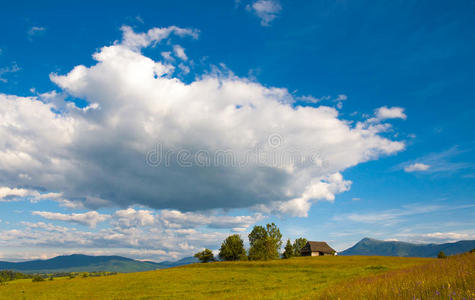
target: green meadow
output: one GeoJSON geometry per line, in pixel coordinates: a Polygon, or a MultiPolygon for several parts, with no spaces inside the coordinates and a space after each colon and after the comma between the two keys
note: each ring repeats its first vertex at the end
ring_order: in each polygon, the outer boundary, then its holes
{"type": "MultiPolygon", "coordinates": [[[[34,282],[24,279],[10,282],[0,287],[0,299],[184,299],[319,299],[356,299],[360,297],[364,299],[378,299],[379,294],[369,294],[366,298],[363,293],[384,288],[387,292],[394,287],[388,286],[388,281],[403,282],[406,288],[415,287],[421,274],[429,273],[445,272],[442,284],[456,286],[458,280],[464,284],[468,294],[472,292],[474,281],[473,277],[474,255],[468,254],[446,259],[386,257],[352,256],[301,257],[284,260],[277,260],[262,262],[220,262],[190,265],[163,270],[98,277],[59,278],[52,281],[34,282]],[[468,266],[460,269],[460,265],[468,266]],[[407,284],[413,280],[413,285],[407,284]]],[[[436,283],[428,284],[432,280],[428,274],[425,285],[427,289],[437,288],[436,283]]],[[[400,299],[407,299],[407,293],[400,299]]]]}

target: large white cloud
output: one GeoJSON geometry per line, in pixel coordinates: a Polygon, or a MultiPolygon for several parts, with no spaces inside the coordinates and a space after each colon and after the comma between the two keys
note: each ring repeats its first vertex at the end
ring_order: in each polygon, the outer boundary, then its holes
{"type": "Polygon", "coordinates": [[[124,40],[102,48],[93,56],[97,63],[89,67],[78,65],[66,75],[51,74],[51,79],[66,95],[86,100],[90,105],[80,109],[70,102],[65,102],[62,93],[49,93],[33,97],[20,97],[0,94],[0,184],[10,188],[36,188],[61,194],[64,198],[92,208],[115,205],[124,207],[139,204],[158,209],[173,209],[184,211],[253,207],[265,211],[304,216],[315,200],[333,201],[335,194],[348,190],[351,182],[343,179],[341,172],[360,163],[403,150],[403,142],[392,141],[379,134],[390,126],[379,122],[351,122],[340,119],[338,111],[327,106],[311,107],[294,106],[294,96],[283,88],[267,87],[257,82],[218,72],[211,72],[186,83],[178,78],[171,60],[155,61],[140,52],[146,46],[173,47],[162,42],[172,34],[196,37],[198,31],[176,27],[154,28],[145,33],[138,34],[123,26],[124,40]]]}

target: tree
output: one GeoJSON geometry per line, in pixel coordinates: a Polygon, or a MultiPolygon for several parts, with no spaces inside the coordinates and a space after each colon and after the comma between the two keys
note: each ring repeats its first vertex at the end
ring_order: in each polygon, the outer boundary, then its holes
{"type": "Polygon", "coordinates": [[[439,252],[437,257],[441,259],[443,259],[447,258],[447,257],[443,251],[441,251],[439,252]]]}
{"type": "Polygon", "coordinates": [[[205,249],[204,251],[196,253],[194,256],[195,257],[199,259],[202,263],[206,263],[211,261],[215,261],[215,259],[213,253],[210,249],[205,249]]]}
{"type": "Polygon", "coordinates": [[[294,250],[292,245],[290,241],[290,239],[288,239],[286,244],[284,253],[283,254],[283,258],[286,259],[290,258],[294,256],[294,250]]]}
{"type": "Polygon", "coordinates": [[[40,282],[44,281],[44,278],[43,277],[39,275],[35,275],[34,277],[33,275],[32,282],[40,282]]]}
{"type": "Polygon", "coordinates": [[[235,235],[228,236],[222,244],[220,250],[219,255],[220,259],[227,261],[247,260],[246,251],[244,248],[244,244],[242,238],[237,234],[233,234],[235,235]]]}
{"type": "Polygon", "coordinates": [[[278,227],[273,223],[266,225],[266,229],[262,226],[254,226],[253,230],[249,235],[250,246],[249,253],[249,259],[254,260],[267,260],[279,258],[279,250],[282,244],[282,235],[278,227]]]}
{"type": "Polygon", "coordinates": [[[294,256],[298,257],[301,256],[301,249],[307,244],[307,240],[304,238],[298,238],[294,241],[293,248],[294,252],[294,256]]]}

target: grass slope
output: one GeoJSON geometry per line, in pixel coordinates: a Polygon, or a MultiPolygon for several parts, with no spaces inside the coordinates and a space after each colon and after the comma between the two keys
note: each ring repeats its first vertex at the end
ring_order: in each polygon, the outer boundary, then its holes
{"type": "Polygon", "coordinates": [[[424,299],[475,299],[475,253],[471,254],[467,253],[450,257],[447,259],[439,259],[431,263],[406,269],[392,271],[377,275],[355,279],[329,288],[317,295],[309,295],[308,299],[424,299]]]}
{"type": "Polygon", "coordinates": [[[195,264],[169,269],[139,273],[121,274],[107,277],[67,279],[34,283],[30,281],[21,280],[9,283],[5,286],[0,286],[0,299],[158,299],[299,299],[308,295],[317,293],[335,284],[353,279],[382,273],[391,270],[399,269],[428,263],[437,260],[426,258],[375,257],[360,256],[335,257],[307,257],[265,262],[223,262],[204,264],[195,264]]]}

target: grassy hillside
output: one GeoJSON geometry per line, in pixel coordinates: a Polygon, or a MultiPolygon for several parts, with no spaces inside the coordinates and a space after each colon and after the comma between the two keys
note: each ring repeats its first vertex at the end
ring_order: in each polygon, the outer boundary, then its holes
{"type": "Polygon", "coordinates": [[[332,299],[475,299],[475,254],[467,254],[469,253],[450,257],[447,259],[440,259],[430,263],[406,269],[392,271],[377,275],[355,279],[349,281],[338,285],[333,286],[316,295],[309,295],[309,298],[332,299]]]}
{"type": "Polygon", "coordinates": [[[426,264],[437,260],[426,258],[375,257],[358,256],[352,257],[329,257],[310,257],[264,262],[223,262],[204,264],[196,264],[169,269],[139,273],[122,274],[106,277],[65,279],[33,283],[29,280],[20,280],[9,283],[5,286],[0,286],[0,299],[157,299],[210,299],[297,299],[320,292],[335,284],[357,278],[378,274],[392,270],[411,267],[417,265],[426,264]]]}

